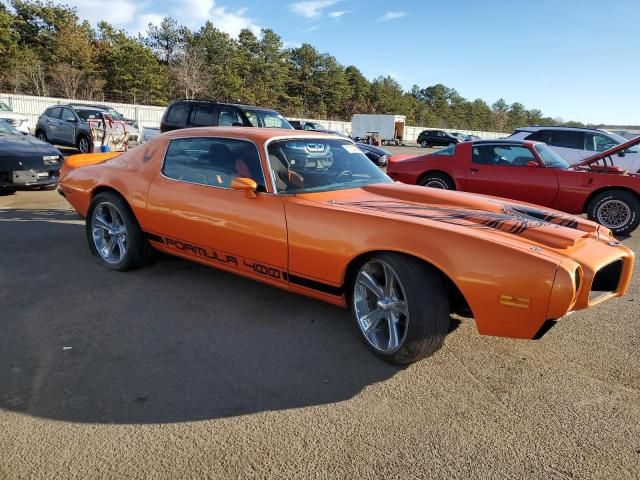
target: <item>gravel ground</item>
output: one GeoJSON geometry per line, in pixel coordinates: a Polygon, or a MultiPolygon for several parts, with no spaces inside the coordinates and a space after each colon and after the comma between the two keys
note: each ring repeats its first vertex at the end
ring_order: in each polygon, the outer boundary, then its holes
{"type": "MultiPolygon", "coordinates": [[[[406,368],[390,367],[369,353],[357,336],[346,311],[212,269],[166,257],[152,267],[125,274],[107,271],[94,264],[87,247],[82,223],[55,192],[31,192],[0,198],[0,479],[92,478],[456,478],[605,479],[640,478],[640,283],[636,273],[629,295],[565,318],[537,342],[478,336],[473,320],[454,321],[444,347],[432,357],[406,368]]],[[[638,234],[624,241],[638,253],[638,234]]]]}

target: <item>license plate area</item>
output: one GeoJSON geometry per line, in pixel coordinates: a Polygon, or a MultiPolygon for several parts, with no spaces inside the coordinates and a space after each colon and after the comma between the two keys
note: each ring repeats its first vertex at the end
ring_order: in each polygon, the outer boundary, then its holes
{"type": "Polygon", "coordinates": [[[38,178],[38,173],[33,170],[28,170],[24,171],[13,171],[13,183],[20,184],[24,184],[37,182],[38,178]]]}

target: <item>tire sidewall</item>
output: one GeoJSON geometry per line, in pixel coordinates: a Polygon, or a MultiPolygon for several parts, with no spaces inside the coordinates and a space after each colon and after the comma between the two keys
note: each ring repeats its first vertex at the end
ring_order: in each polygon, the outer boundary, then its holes
{"type": "MultiPolygon", "coordinates": [[[[419,185],[426,187],[430,181],[436,181],[440,182],[447,187],[442,189],[447,190],[455,190],[455,185],[453,185],[451,179],[442,174],[435,173],[431,174],[427,174],[420,180],[419,185]]],[[[436,188],[434,187],[427,187],[430,188],[436,188]]]]}
{"type": "Polygon", "coordinates": [[[630,233],[635,230],[640,222],[640,213],[639,208],[640,202],[628,192],[617,191],[619,192],[611,191],[613,192],[604,192],[598,195],[590,202],[588,210],[588,217],[592,220],[598,223],[598,212],[604,203],[610,200],[614,200],[624,202],[629,208],[631,212],[631,216],[628,222],[622,226],[617,228],[613,228],[603,225],[617,235],[625,235],[630,233]]]}
{"type": "Polygon", "coordinates": [[[92,151],[91,143],[88,138],[84,135],[80,135],[78,138],[77,145],[78,150],[82,153],[91,153],[92,151]],[[80,145],[83,140],[87,142],[87,148],[86,152],[82,152],[80,145]]]}

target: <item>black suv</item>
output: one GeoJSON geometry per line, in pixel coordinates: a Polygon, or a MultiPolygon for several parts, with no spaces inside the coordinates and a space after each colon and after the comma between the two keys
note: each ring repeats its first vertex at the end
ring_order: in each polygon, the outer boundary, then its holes
{"type": "Polygon", "coordinates": [[[460,139],[450,133],[438,130],[424,130],[418,135],[417,142],[419,144],[423,147],[440,146],[447,146],[454,145],[460,143],[460,139]]]}
{"type": "Polygon", "coordinates": [[[277,128],[294,129],[287,120],[276,111],[269,109],[240,104],[233,104],[204,100],[176,100],[171,103],[165,111],[161,120],[160,131],[165,132],[185,128],[211,126],[232,126],[277,128]]]}

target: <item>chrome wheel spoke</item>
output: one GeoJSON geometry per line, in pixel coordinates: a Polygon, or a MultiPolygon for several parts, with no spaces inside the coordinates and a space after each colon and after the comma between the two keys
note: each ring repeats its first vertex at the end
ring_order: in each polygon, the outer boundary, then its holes
{"type": "Polygon", "coordinates": [[[394,288],[395,276],[393,272],[389,266],[384,262],[383,267],[385,278],[384,292],[384,296],[388,298],[391,297],[394,288]]]}
{"type": "Polygon", "coordinates": [[[93,226],[102,229],[109,231],[111,230],[111,226],[109,224],[102,216],[97,216],[94,218],[94,222],[93,226]]]}
{"type": "Polygon", "coordinates": [[[361,316],[360,320],[363,324],[363,328],[365,332],[369,332],[377,328],[379,324],[383,317],[382,312],[377,308],[361,316]]]}
{"type": "Polygon", "coordinates": [[[403,315],[406,317],[408,314],[407,305],[405,301],[395,300],[397,301],[392,302],[387,306],[390,310],[398,315],[403,315]]]}
{"type": "Polygon", "coordinates": [[[124,236],[122,235],[118,235],[117,238],[117,242],[119,250],[119,260],[123,257],[126,250],[126,240],[124,236]]]}
{"type": "Polygon", "coordinates": [[[399,338],[397,325],[396,321],[391,313],[387,313],[386,318],[389,332],[388,349],[392,350],[396,349],[399,345],[399,338]]]}
{"type": "Polygon", "coordinates": [[[373,293],[376,297],[380,298],[384,297],[384,290],[376,280],[372,277],[370,273],[363,271],[361,271],[358,279],[358,283],[366,288],[373,293]]]}
{"type": "Polygon", "coordinates": [[[115,236],[111,236],[102,249],[102,253],[103,257],[108,257],[112,254],[115,247],[117,243],[116,237],[115,236]]]}

